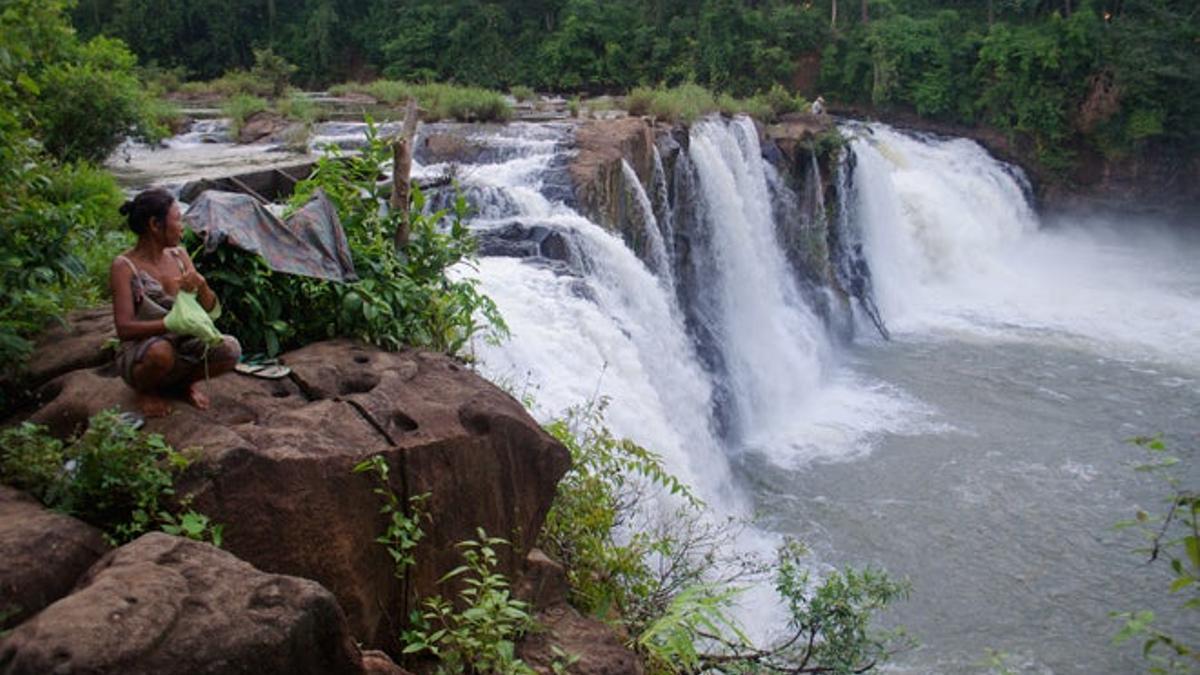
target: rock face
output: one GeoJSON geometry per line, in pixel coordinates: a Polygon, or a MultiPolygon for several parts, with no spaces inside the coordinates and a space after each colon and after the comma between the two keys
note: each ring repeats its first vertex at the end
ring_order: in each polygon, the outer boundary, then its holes
{"type": "Polygon", "coordinates": [[[109,549],[98,530],[78,520],[42,507],[36,500],[12,488],[0,486],[0,581],[0,628],[11,627],[69,593],[81,575],[109,549]]]}
{"type": "Polygon", "coordinates": [[[76,592],[50,606],[0,641],[0,671],[7,675],[66,673],[176,674],[261,673],[330,674],[363,672],[362,659],[347,629],[345,619],[332,594],[311,580],[264,573],[214,546],[153,532],[109,554],[91,569],[76,592]]]}
{"type": "MultiPolygon", "coordinates": [[[[179,483],[180,494],[193,496],[192,507],[225,525],[225,549],[264,571],[314,579],[332,591],[346,613],[353,635],[367,645],[392,649],[417,595],[454,594],[436,581],[462,562],[455,543],[475,536],[477,526],[513,542],[512,552],[502,558],[499,571],[515,578],[549,508],[558,480],[570,465],[568,451],[546,434],[514,399],[444,355],[415,352],[387,353],[346,340],[312,345],[281,357],[294,371],[289,379],[271,381],[230,374],[205,384],[213,406],[204,412],[178,402],[171,416],[148,421],[146,431],[161,433],[176,449],[187,449],[196,458],[179,483]],[[372,475],[352,473],[354,465],[373,455],[383,455],[391,470],[391,490],[402,499],[428,493],[426,511],[433,516],[422,521],[426,537],[415,552],[417,561],[402,587],[394,577],[390,556],[375,540],[386,529],[372,475]]],[[[42,387],[46,404],[31,417],[65,436],[85,424],[88,416],[113,405],[130,406],[133,394],[119,378],[102,368],[73,371],[42,387]]]]}
{"type": "Polygon", "coordinates": [[[628,194],[622,160],[629,162],[643,186],[651,184],[653,170],[653,154],[654,133],[650,123],[641,118],[622,118],[624,119],[589,121],[576,130],[577,153],[568,170],[576,189],[576,195],[581,212],[592,220],[610,229],[626,235],[627,242],[642,235],[638,232],[627,232],[628,213],[632,207],[628,194]]]}

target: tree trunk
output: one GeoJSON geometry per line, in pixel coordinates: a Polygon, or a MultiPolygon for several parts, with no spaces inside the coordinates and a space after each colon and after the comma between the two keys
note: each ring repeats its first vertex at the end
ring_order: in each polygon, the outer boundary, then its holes
{"type": "Polygon", "coordinates": [[[831,30],[836,33],[837,19],[837,8],[838,10],[837,0],[832,0],[831,7],[831,30]]]}
{"type": "Polygon", "coordinates": [[[869,23],[868,0],[861,0],[860,4],[861,10],[861,20],[863,24],[869,23]]]}
{"type": "Polygon", "coordinates": [[[416,100],[410,98],[407,104],[402,130],[393,140],[393,156],[394,162],[392,188],[389,205],[392,212],[399,211],[400,216],[397,222],[394,237],[394,247],[398,253],[407,246],[410,235],[409,207],[412,154],[412,142],[418,119],[416,100]]]}
{"type": "Polygon", "coordinates": [[[1071,0],[1063,0],[1064,18],[1069,18],[1072,12],[1071,5],[1071,0]]]}
{"type": "Polygon", "coordinates": [[[994,23],[995,16],[994,9],[994,0],[988,0],[987,7],[987,19],[989,30],[994,23]]]}

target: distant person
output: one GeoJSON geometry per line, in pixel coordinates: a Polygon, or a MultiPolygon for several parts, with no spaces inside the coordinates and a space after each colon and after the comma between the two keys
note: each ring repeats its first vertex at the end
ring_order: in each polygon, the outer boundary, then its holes
{"type": "Polygon", "coordinates": [[[234,368],[241,354],[241,346],[233,336],[222,335],[209,346],[202,339],[169,332],[164,321],[182,290],[194,293],[201,308],[214,318],[219,312],[219,300],[196,269],[186,250],[179,245],[182,234],[180,205],[163,189],[149,189],[122,205],[120,211],[138,238],[134,247],[114,258],[110,272],[114,322],[117,335],[122,342],[117,362],[124,380],[137,392],[142,413],[148,417],[162,417],[171,412],[168,396],[181,395],[197,409],[208,409],[211,400],[198,386],[201,380],[228,372],[234,368]]]}
{"type": "Polygon", "coordinates": [[[825,102],[822,96],[818,96],[814,102],[811,105],[810,113],[814,115],[823,115],[825,112],[824,104],[825,102]]]}

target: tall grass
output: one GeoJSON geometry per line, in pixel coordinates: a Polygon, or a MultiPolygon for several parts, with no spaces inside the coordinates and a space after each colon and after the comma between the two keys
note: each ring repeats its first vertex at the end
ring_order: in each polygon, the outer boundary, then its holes
{"type": "Polygon", "coordinates": [[[391,80],[376,80],[368,83],[345,83],[330,88],[330,93],[339,96],[350,94],[365,94],[383,103],[398,104],[412,97],[425,112],[424,118],[429,121],[452,119],[463,121],[500,121],[510,119],[512,111],[503,94],[486,89],[448,84],[417,84],[391,80]]]}
{"type": "Polygon", "coordinates": [[[625,98],[626,110],[632,115],[649,115],[663,121],[691,123],[706,115],[717,113],[728,115],[743,113],[763,121],[772,121],[785,114],[802,110],[807,105],[802,97],[794,96],[778,85],[768,92],[744,99],[739,99],[727,94],[716,95],[700,85],[689,83],[670,88],[659,88],[640,87],[634,89],[625,98]]]}

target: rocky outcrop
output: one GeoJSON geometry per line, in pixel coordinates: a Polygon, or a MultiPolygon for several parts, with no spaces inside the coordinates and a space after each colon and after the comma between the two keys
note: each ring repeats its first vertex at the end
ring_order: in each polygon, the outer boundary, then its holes
{"type": "Polygon", "coordinates": [[[8,487],[0,486],[0,581],[0,629],[14,626],[70,592],[81,575],[110,549],[97,529],[68,516],[46,509],[28,495],[8,487]]]}
{"type": "Polygon", "coordinates": [[[807,158],[801,156],[807,153],[821,137],[836,130],[834,119],[826,115],[816,115],[805,113],[794,113],[783,117],[775,124],[767,125],[763,131],[764,138],[774,143],[794,165],[807,158]]]}
{"type": "Polygon", "coordinates": [[[536,549],[529,555],[525,575],[515,589],[516,596],[534,606],[539,630],[528,635],[518,646],[517,655],[538,672],[547,674],[556,672],[555,665],[565,666],[567,659],[571,662],[566,672],[576,675],[639,675],[644,672],[644,666],[639,656],[625,647],[621,639],[612,628],[594,619],[583,616],[567,603],[569,587],[564,568],[536,549]]]}
{"type": "Polygon", "coordinates": [[[621,160],[628,161],[643,186],[650,184],[653,172],[653,155],[654,131],[647,119],[630,117],[616,120],[595,120],[581,125],[576,132],[577,153],[569,167],[569,173],[576,189],[576,196],[581,212],[592,220],[612,230],[639,237],[641,233],[627,233],[622,230],[629,219],[627,215],[632,206],[629,198],[621,160]]]}
{"type": "Polygon", "coordinates": [[[230,554],[209,545],[154,532],[108,554],[88,572],[77,591],[51,605],[0,642],[0,671],[7,675],[77,673],[211,675],[227,673],[357,674],[364,672],[362,660],[335,597],[317,583],[301,578],[263,573],[230,554]]]}
{"type": "MultiPolygon", "coordinates": [[[[515,578],[539,530],[569,458],[565,449],[539,428],[518,402],[447,356],[411,351],[387,353],[348,340],[315,344],[281,357],[294,371],[289,379],[271,381],[230,374],[205,384],[213,408],[203,412],[179,402],[170,417],[148,421],[146,431],[161,433],[176,449],[185,449],[195,459],[178,486],[194,507],[225,526],[225,549],[266,572],[294,575],[318,581],[332,591],[346,613],[353,635],[367,645],[396,649],[395,641],[417,596],[454,592],[438,586],[437,579],[462,562],[456,543],[475,536],[477,526],[513,542],[512,552],[502,556],[499,571],[515,578]],[[373,476],[353,473],[354,465],[373,455],[383,455],[391,470],[390,489],[402,499],[428,493],[423,539],[403,587],[394,579],[392,561],[383,547],[373,542],[385,529],[373,476]]],[[[41,387],[42,405],[31,417],[64,437],[81,428],[89,416],[110,406],[131,407],[133,395],[111,368],[100,367],[71,371],[41,387]]]]}

